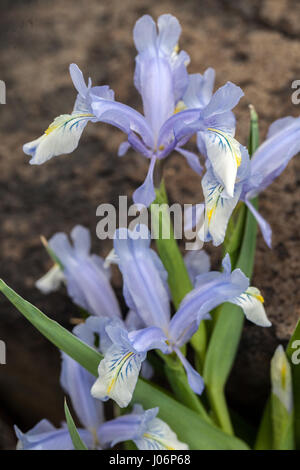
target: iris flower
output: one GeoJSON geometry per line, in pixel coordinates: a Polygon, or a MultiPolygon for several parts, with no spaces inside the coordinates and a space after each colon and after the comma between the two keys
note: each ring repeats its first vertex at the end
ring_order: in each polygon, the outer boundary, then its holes
{"type": "Polygon", "coordinates": [[[134,232],[124,228],[117,230],[114,245],[119,267],[122,273],[124,286],[123,290],[126,301],[131,310],[136,312],[144,327],[130,333],[121,326],[105,326],[105,334],[109,339],[104,356],[99,366],[99,377],[92,388],[92,395],[102,400],[113,399],[121,406],[127,406],[131,399],[142,363],[150,349],[159,349],[165,354],[176,353],[185,368],[190,386],[196,394],[201,394],[204,388],[203,379],[182,354],[180,348],[189,341],[198,328],[201,321],[209,318],[209,311],[224,302],[231,302],[240,305],[248,319],[261,326],[271,326],[263,307],[263,298],[258,290],[249,286],[249,279],[238,269],[231,272],[229,254],[223,259],[224,272],[208,272],[197,276],[194,289],[184,298],[175,315],[171,319],[170,300],[166,281],[168,277],[158,256],[150,247],[150,239],[147,226],[137,226],[134,232]]]}
{"type": "Polygon", "coordinates": [[[153,175],[156,161],[165,158],[174,150],[180,152],[195,171],[201,174],[202,170],[198,157],[193,153],[182,148],[192,135],[199,131],[206,146],[208,156],[212,163],[215,172],[224,184],[225,192],[229,197],[233,195],[233,187],[238,167],[241,161],[240,146],[234,139],[234,119],[231,109],[237,104],[243,93],[240,88],[229,82],[218,90],[203,107],[201,102],[192,99],[191,87],[194,80],[193,76],[189,77],[186,68],[189,62],[189,57],[185,51],[178,52],[178,44],[181,28],[176,18],[169,14],[158,17],[157,27],[151,16],[145,15],[136,22],[133,33],[135,46],[138,52],[134,77],[134,83],[142,98],[144,115],[126,105],[114,100],[114,93],[108,86],[92,87],[91,78],[86,85],[81,70],[74,64],[70,65],[71,78],[78,93],[72,114],[58,116],[41,137],[24,145],[24,152],[32,157],[30,164],[41,164],[55,156],[73,151],[77,146],[84,128],[89,121],[108,123],[118,128],[127,135],[127,140],[120,145],[119,156],[124,155],[130,146],[150,160],[149,168],[144,184],[134,192],[134,202],[148,206],[155,198],[153,175]],[[182,107],[183,97],[186,101],[182,107]]]}
{"type": "Polygon", "coordinates": [[[110,269],[104,266],[104,260],[100,257],[94,254],[90,254],[91,246],[91,239],[89,231],[84,226],[77,225],[71,232],[72,245],[65,233],[57,233],[48,242],[49,247],[61,264],[61,269],[57,264],[41,279],[36,284],[39,289],[46,293],[58,288],[61,281],[65,282],[67,287],[68,293],[74,302],[91,314],[104,317],[121,318],[121,313],[117,299],[110,283],[110,269]]]}
{"type": "Polygon", "coordinates": [[[207,161],[207,171],[202,180],[202,185],[205,202],[203,206],[197,204],[197,218],[194,217],[194,210],[186,220],[186,227],[197,226],[204,211],[204,224],[200,224],[199,237],[204,241],[212,241],[216,247],[224,241],[227,225],[232,212],[239,201],[244,201],[254,215],[261,230],[266,243],[271,248],[272,229],[267,222],[252,205],[251,200],[270,185],[274,180],[284,170],[291,158],[300,151],[300,118],[286,117],[276,121],[271,125],[265,142],[260,145],[250,160],[244,151],[242,162],[237,172],[237,177],[234,188],[233,198],[224,197],[224,187],[217,178],[209,161],[207,161]]]}

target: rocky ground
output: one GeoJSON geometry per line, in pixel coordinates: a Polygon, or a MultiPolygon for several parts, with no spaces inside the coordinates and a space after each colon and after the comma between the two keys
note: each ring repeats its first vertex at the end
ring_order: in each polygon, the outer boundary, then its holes
{"type": "MultiPolygon", "coordinates": [[[[22,152],[22,144],[40,135],[54,117],[72,110],[75,94],[68,73],[69,62],[75,62],[98,84],[109,84],[115,91],[118,100],[140,108],[140,101],[132,82],[135,54],[131,33],[135,20],[145,12],[155,16],[168,12],[177,16],[184,28],[180,46],[189,52],[192,59],[190,72],[203,71],[210,65],[216,69],[218,86],[229,80],[241,86],[246,94],[236,110],[238,120],[237,137],[242,142],[246,142],[249,122],[247,105],[254,104],[259,112],[262,135],[273,120],[286,115],[299,115],[299,108],[291,103],[291,81],[300,78],[300,4],[295,0],[239,0],[200,0],[150,2],[146,0],[72,1],[52,0],[50,9],[47,2],[34,0],[9,2],[2,0],[0,20],[0,77],[7,85],[7,105],[0,105],[0,199],[1,277],[18,292],[66,327],[76,311],[63,292],[45,297],[35,289],[34,283],[51,265],[40,243],[40,234],[49,237],[57,231],[68,231],[78,222],[91,228],[95,250],[104,256],[110,250],[110,242],[98,242],[95,233],[97,205],[105,202],[116,203],[119,194],[130,195],[146,174],[146,161],[133,153],[118,161],[116,153],[123,136],[116,130],[104,125],[89,125],[76,152],[71,156],[63,156],[39,167],[28,166],[28,159],[22,152]]],[[[260,198],[260,210],[273,227],[273,250],[268,249],[259,235],[253,283],[262,289],[273,328],[261,330],[246,323],[236,363],[227,388],[233,406],[256,421],[268,390],[269,360],[278,342],[286,344],[300,314],[300,295],[297,287],[300,273],[298,212],[300,190],[299,159],[295,157],[286,170],[260,198]]],[[[10,430],[13,421],[26,430],[44,416],[57,423],[62,419],[62,394],[58,388],[59,354],[1,297],[0,338],[7,342],[7,365],[0,367],[0,449],[14,446],[14,437],[10,430]]],[[[168,159],[166,170],[167,186],[171,201],[194,203],[202,200],[199,179],[178,155],[168,159]]],[[[215,267],[219,261],[220,252],[209,247],[215,267]]],[[[115,285],[120,291],[120,279],[115,276],[115,285]]]]}

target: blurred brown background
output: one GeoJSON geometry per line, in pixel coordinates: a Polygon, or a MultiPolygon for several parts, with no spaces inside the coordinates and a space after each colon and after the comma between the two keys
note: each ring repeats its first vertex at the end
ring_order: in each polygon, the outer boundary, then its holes
{"type": "MultiPolygon", "coordinates": [[[[117,130],[104,125],[89,125],[74,155],[56,158],[42,166],[30,166],[22,150],[22,144],[38,137],[56,115],[72,111],[75,94],[68,72],[68,64],[75,61],[96,84],[108,84],[115,90],[117,99],[140,109],[141,103],[132,82],[135,52],[132,39],[133,24],[143,14],[148,13],[154,16],[169,12],[179,17],[183,30],[180,46],[191,55],[190,72],[203,72],[209,65],[216,69],[218,86],[230,80],[242,87],[246,95],[236,110],[238,120],[237,137],[242,143],[246,142],[249,122],[248,104],[254,104],[259,114],[262,136],[272,121],[286,115],[299,115],[299,108],[291,103],[291,82],[300,78],[300,4],[295,0],[185,0],[162,0],[158,1],[136,0],[85,1],[81,0],[21,1],[0,1],[0,79],[5,81],[7,89],[7,105],[0,105],[0,231],[1,251],[0,274],[10,286],[53,318],[68,326],[70,317],[77,311],[63,292],[44,297],[35,289],[34,282],[52,265],[39,240],[41,233],[48,238],[57,231],[69,231],[77,222],[87,226],[92,230],[95,251],[105,256],[111,247],[111,243],[96,241],[96,206],[105,202],[117,203],[118,194],[131,195],[146,173],[147,161],[132,152],[118,161],[117,148],[123,137],[117,130]]],[[[237,361],[228,386],[228,393],[233,407],[256,422],[268,390],[269,360],[278,342],[286,343],[300,315],[298,279],[300,274],[299,243],[299,159],[295,157],[286,170],[260,198],[261,212],[273,227],[273,251],[269,250],[259,236],[253,284],[262,289],[273,328],[263,330],[246,323],[237,361]]],[[[11,448],[15,441],[10,427],[16,422],[24,431],[45,416],[56,424],[63,418],[62,395],[58,386],[59,356],[55,348],[50,345],[1,297],[0,302],[0,339],[7,342],[7,365],[0,365],[0,448],[11,448]]],[[[178,155],[169,158],[166,171],[167,185],[171,201],[193,203],[201,201],[200,180],[178,155]]],[[[215,267],[219,261],[220,251],[208,246],[215,267]]]]}

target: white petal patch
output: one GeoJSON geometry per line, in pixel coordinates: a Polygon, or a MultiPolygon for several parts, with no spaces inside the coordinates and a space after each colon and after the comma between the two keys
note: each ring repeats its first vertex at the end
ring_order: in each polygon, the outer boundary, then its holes
{"type": "Polygon", "coordinates": [[[139,450],[188,450],[189,448],[187,444],[183,443],[178,440],[177,436],[165,422],[158,418],[153,418],[155,419],[151,420],[146,431],[141,438],[134,441],[137,446],[139,450]]]}
{"type": "Polygon", "coordinates": [[[241,163],[241,154],[240,145],[238,141],[228,134],[225,133],[218,129],[208,128],[204,135],[208,157],[212,165],[215,175],[224,188],[223,197],[233,197],[234,193],[234,188],[237,174],[237,170],[241,163]]]}
{"type": "Polygon", "coordinates": [[[200,238],[204,241],[208,241],[212,240],[214,245],[217,246],[223,243],[228,222],[233,210],[238,202],[242,187],[241,185],[237,185],[233,197],[228,199],[223,197],[224,187],[218,183],[211,171],[208,170],[202,180],[202,185],[205,201],[205,210],[204,231],[199,233],[200,238]]]}
{"type": "Polygon", "coordinates": [[[133,392],[135,388],[142,362],[145,358],[145,354],[139,354],[129,350],[121,346],[112,345],[106,353],[104,358],[100,363],[98,370],[99,377],[93,386],[91,392],[94,397],[104,401],[111,397],[120,407],[127,407],[131,400],[133,392]]]}
{"type": "Polygon", "coordinates": [[[245,292],[235,299],[234,303],[238,305],[242,308],[247,319],[252,322],[259,326],[266,327],[271,326],[271,323],[267,317],[263,304],[264,300],[258,288],[253,287],[249,287],[246,292],[245,292]]]}
{"type": "Polygon", "coordinates": [[[62,115],[58,116],[50,125],[43,135],[37,139],[24,145],[23,149],[25,153],[32,156],[30,163],[33,164],[41,164],[54,157],[63,154],[71,153],[77,146],[82,133],[88,121],[94,118],[94,115],[89,113],[75,112],[76,113],[62,115]]]}
{"type": "Polygon", "coordinates": [[[55,291],[59,289],[60,285],[64,282],[65,278],[63,273],[59,266],[56,263],[46,274],[35,283],[36,286],[42,293],[47,294],[55,291]]]}

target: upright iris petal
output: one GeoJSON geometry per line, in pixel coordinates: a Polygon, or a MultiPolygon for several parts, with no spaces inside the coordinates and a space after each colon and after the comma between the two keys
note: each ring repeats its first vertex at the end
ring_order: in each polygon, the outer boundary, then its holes
{"type": "Polygon", "coordinates": [[[181,32],[181,28],[177,19],[171,15],[163,15],[158,18],[158,34],[156,28],[156,24],[150,16],[146,15],[137,21],[133,32],[135,44],[139,54],[136,58],[135,84],[141,95],[143,100],[144,114],[152,129],[156,144],[160,128],[163,124],[174,112],[177,100],[179,100],[187,86],[188,78],[185,66],[188,61],[186,53],[177,55],[176,48],[179,38],[181,32]]]}
{"type": "Polygon", "coordinates": [[[137,313],[143,321],[146,326],[160,326],[164,331],[167,330],[170,316],[169,296],[166,285],[166,273],[158,256],[150,247],[150,235],[146,226],[137,226],[134,232],[126,229],[118,229],[115,236],[114,247],[119,259],[119,267],[122,272],[126,298],[129,294],[137,313]]]}
{"type": "Polygon", "coordinates": [[[90,235],[88,230],[81,226],[76,226],[71,233],[71,237],[75,246],[71,245],[67,236],[63,233],[59,233],[53,236],[49,241],[49,246],[63,265],[63,273],[66,280],[68,292],[72,299],[80,306],[85,309],[90,313],[98,316],[121,317],[120,309],[115,295],[109,281],[110,271],[104,267],[103,261],[100,257],[90,254],[90,235]]]}

